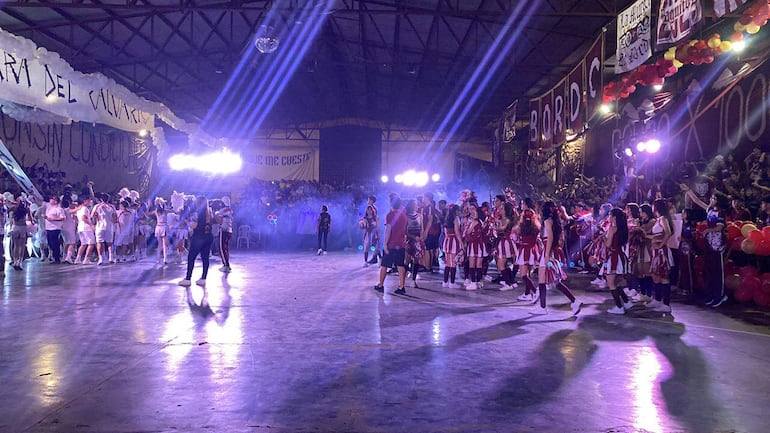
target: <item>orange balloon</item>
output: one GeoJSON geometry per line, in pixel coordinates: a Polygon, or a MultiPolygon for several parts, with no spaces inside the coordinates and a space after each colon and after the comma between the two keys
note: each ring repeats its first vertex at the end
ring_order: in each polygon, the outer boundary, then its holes
{"type": "Polygon", "coordinates": [[[749,239],[744,239],[742,243],[741,244],[741,249],[744,253],[749,254],[754,254],[755,252],[756,246],[754,242],[749,239]]]}

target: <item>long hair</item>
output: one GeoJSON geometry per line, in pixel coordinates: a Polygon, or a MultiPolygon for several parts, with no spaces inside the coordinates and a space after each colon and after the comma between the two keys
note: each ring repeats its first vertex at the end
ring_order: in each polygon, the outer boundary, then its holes
{"type": "Polygon", "coordinates": [[[640,213],[641,217],[647,217],[641,222],[646,222],[654,218],[654,213],[652,208],[650,204],[645,203],[640,206],[640,213]]]}
{"type": "Polygon", "coordinates": [[[522,214],[522,218],[520,224],[520,234],[523,236],[535,236],[540,232],[540,227],[537,219],[535,215],[533,210],[527,209],[522,214]]]}
{"type": "Polygon", "coordinates": [[[13,216],[14,220],[20,220],[27,217],[28,211],[28,206],[25,200],[20,198],[18,204],[13,212],[13,216]]]}
{"type": "Polygon", "coordinates": [[[562,230],[561,223],[558,213],[558,209],[553,201],[546,201],[542,207],[542,219],[544,223],[547,219],[551,219],[552,223],[553,239],[556,242],[552,245],[557,245],[561,235],[562,230]]]}
{"type": "Polygon", "coordinates": [[[640,214],[640,208],[638,204],[636,203],[630,202],[632,203],[627,203],[626,206],[629,210],[632,218],[636,219],[640,219],[641,215],[640,214]]]}
{"type": "Polygon", "coordinates": [[[454,229],[458,210],[459,210],[459,206],[455,205],[450,205],[447,210],[447,215],[446,213],[445,219],[443,223],[444,227],[450,229],[454,229]]]}
{"type": "Polygon", "coordinates": [[[665,199],[656,199],[653,203],[653,208],[659,215],[664,217],[667,221],[669,225],[669,228],[672,233],[674,228],[673,221],[670,215],[668,205],[665,199]]]}
{"type": "Polygon", "coordinates": [[[610,211],[610,215],[615,218],[616,226],[617,230],[617,234],[619,238],[619,242],[620,246],[624,245],[628,242],[629,232],[625,213],[622,209],[618,208],[614,208],[610,211]]]}

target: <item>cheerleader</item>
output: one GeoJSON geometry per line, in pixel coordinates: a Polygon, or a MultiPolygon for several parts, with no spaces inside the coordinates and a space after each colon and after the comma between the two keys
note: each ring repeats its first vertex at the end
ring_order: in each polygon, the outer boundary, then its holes
{"type": "Polygon", "coordinates": [[[670,301],[671,297],[671,287],[669,279],[670,268],[673,261],[672,253],[667,245],[668,240],[672,233],[673,223],[669,213],[668,206],[665,200],[659,198],[653,202],[653,209],[655,217],[650,236],[651,240],[652,256],[650,267],[650,271],[654,287],[655,298],[646,305],[657,312],[671,313],[670,301]]]}
{"type": "Polygon", "coordinates": [[[530,276],[531,272],[539,262],[540,258],[540,246],[538,236],[541,228],[535,213],[531,208],[525,208],[522,213],[522,218],[519,227],[518,233],[517,256],[516,263],[521,271],[522,279],[525,284],[525,293],[519,296],[517,300],[524,301],[535,302],[540,297],[530,276]]]}
{"type": "Polygon", "coordinates": [[[652,232],[652,228],[655,223],[654,213],[651,205],[645,203],[639,207],[640,213],[639,229],[643,235],[642,241],[638,243],[637,262],[637,273],[639,280],[640,292],[633,300],[636,302],[650,302],[653,298],[653,281],[650,272],[650,266],[652,258],[652,242],[650,237],[652,232]]]}
{"type": "Polygon", "coordinates": [[[617,289],[616,282],[616,277],[624,275],[628,272],[628,258],[626,253],[626,249],[628,241],[628,225],[624,211],[618,208],[613,208],[610,213],[610,225],[608,229],[606,237],[607,259],[603,265],[603,273],[606,277],[607,284],[616,306],[607,311],[611,314],[624,314],[626,310],[631,308],[632,306],[625,292],[617,289]]]}
{"type": "Polygon", "coordinates": [[[369,266],[369,252],[372,251],[375,261],[378,254],[377,247],[379,240],[379,234],[377,230],[378,224],[378,220],[375,208],[371,205],[367,205],[365,214],[359,222],[359,225],[363,230],[364,267],[369,266]]]}
{"type": "Polygon", "coordinates": [[[515,219],[513,207],[510,203],[501,203],[495,209],[496,219],[495,229],[497,237],[497,242],[495,248],[495,252],[497,269],[500,273],[502,277],[500,291],[507,291],[515,288],[513,271],[508,266],[508,260],[517,258],[517,252],[513,237],[513,227],[519,222],[515,219]]]}
{"type": "Polygon", "coordinates": [[[583,303],[577,299],[563,282],[566,277],[558,258],[562,254],[560,244],[562,237],[562,231],[561,222],[558,213],[558,209],[552,201],[548,201],[543,204],[542,211],[542,218],[543,222],[541,235],[544,246],[543,253],[540,257],[538,270],[539,290],[539,307],[534,310],[532,314],[547,314],[547,284],[555,283],[557,288],[570,300],[573,315],[578,315],[583,303]]]}
{"type": "Polygon", "coordinates": [[[158,197],[155,201],[155,208],[151,213],[155,216],[156,220],[155,232],[154,232],[158,245],[158,255],[156,261],[159,264],[167,264],[167,256],[168,214],[165,201],[163,198],[158,197]]]}
{"type": "Polygon", "coordinates": [[[599,272],[596,278],[589,283],[602,288],[607,286],[602,272],[603,264],[607,260],[606,242],[606,234],[610,224],[610,212],[612,209],[612,204],[606,203],[600,206],[596,220],[597,222],[594,231],[594,235],[592,240],[588,247],[589,251],[589,265],[594,266],[599,268],[599,272]]]}
{"type": "Polygon", "coordinates": [[[624,249],[628,259],[628,269],[627,280],[628,286],[624,291],[629,298],[635,298],[639,296],[640,290],[640,279],[638,266],[640,253],[643,247],[644,241],[644,232],[640,225],[641,214],[639,205],[635,203],[627,203],[624,209],[629,233],[628,236],[628,241],[624,249]]]}
{"type": "Polygon", "coordinates": [[[469,269],[470,283],[466,285],[466,290],[477,290],[480,286],[480,282],[483,274],[481,266],[484,258],[488,253],[484,237],[482,221],[480,219],[480,210],[476,203],[470,203],[468,207],[469,212],[468,221],[463,233],[463,237],[466,247],[466,255],[468,262],[469,269]]]}
{"type": "Polygon", "coordinates": [[[461,227],[462,227],[458,213],[460,207],[451,204],[448,208],[446,217],[443,225],[444,239],[442,245],[442,250],[445,260],[444,277],[442,287],[456,289],[461,287],[455,283],[458,262],[463,251],[461,227]]]}

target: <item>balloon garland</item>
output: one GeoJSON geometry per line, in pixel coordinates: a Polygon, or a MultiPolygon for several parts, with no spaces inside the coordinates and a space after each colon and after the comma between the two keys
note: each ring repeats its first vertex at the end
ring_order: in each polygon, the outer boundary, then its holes
{"type": "Polygon", "coordinates": [[[767,24],[770,13],[770,0],[760,0],[744,10],[741,17],[734,25],[735,32],[726,39],[716,32],[706,39],[690,40],[669,48],[655,63],[642,65],[619,79],[608,83],[604,86],[603,103],[608,104],[614,101],[627,98],[637,90],[637,85],[647,86],[664,84],[665,79],[676,74],[683,65],[699,65],[712,63],[716,57],[731,51],[734,43],[744,40],[744,32],[752,35],[758,33],[761,27],[767,24]]]}

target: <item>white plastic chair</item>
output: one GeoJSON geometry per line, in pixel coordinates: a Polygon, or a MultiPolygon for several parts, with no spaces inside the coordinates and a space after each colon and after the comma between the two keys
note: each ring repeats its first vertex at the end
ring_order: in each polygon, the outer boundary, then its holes
{"type": "Polygon", "coordinates": [[[243,224],[238,227],[238,232],[236,240],[236,248],[241,248],[241,244],[244,243],[246,248],[250,248],[251,230],[250,226],[243,224]]]}

